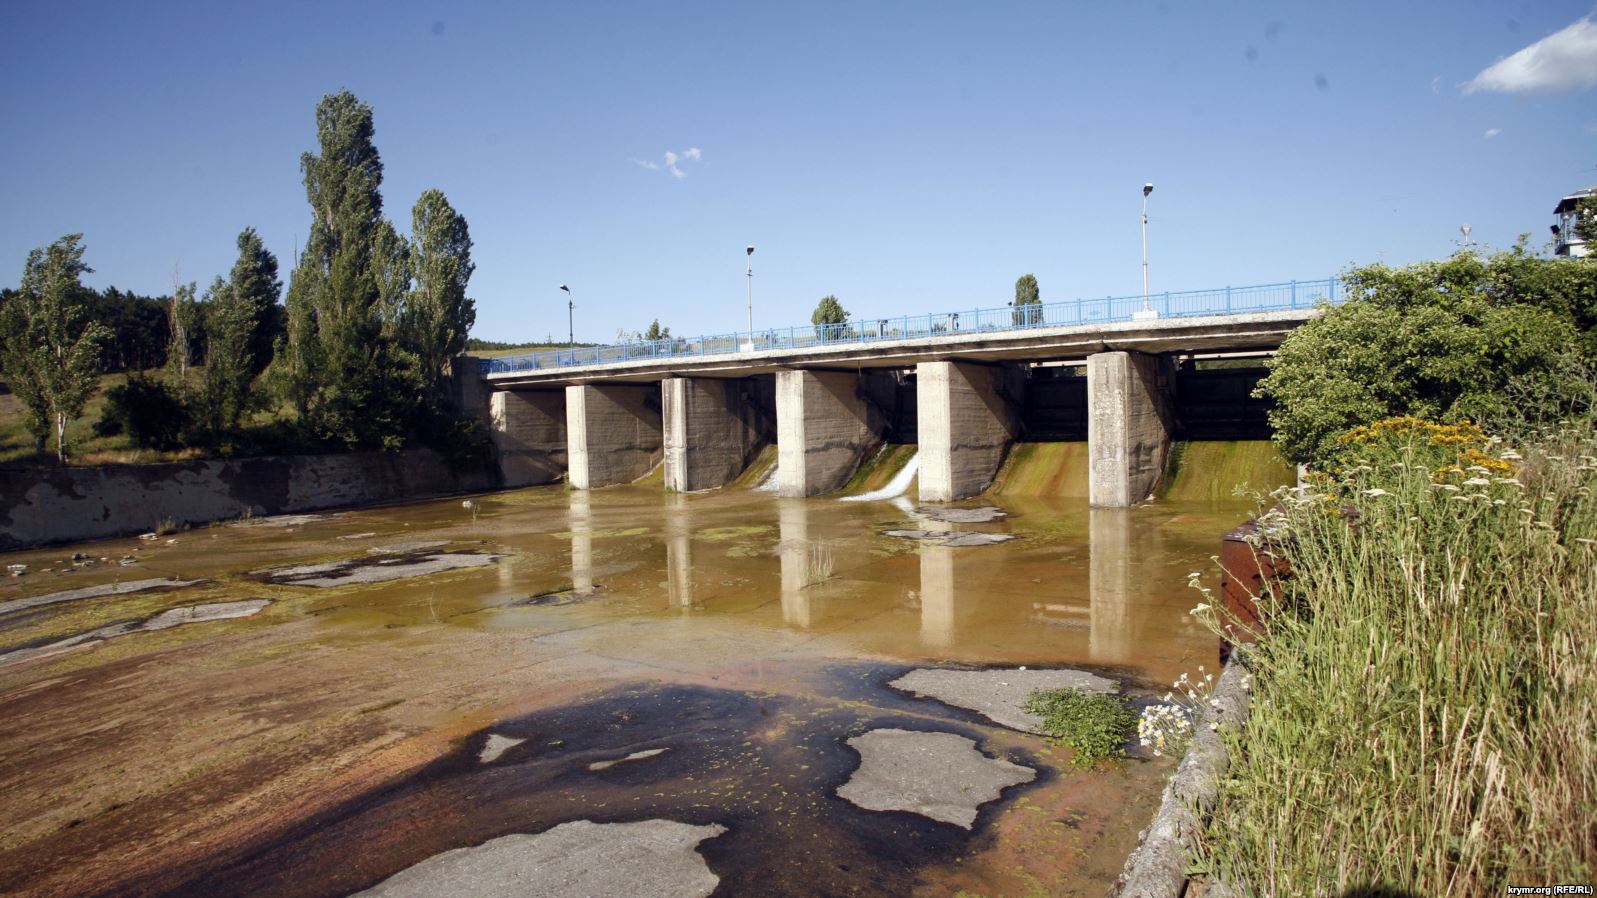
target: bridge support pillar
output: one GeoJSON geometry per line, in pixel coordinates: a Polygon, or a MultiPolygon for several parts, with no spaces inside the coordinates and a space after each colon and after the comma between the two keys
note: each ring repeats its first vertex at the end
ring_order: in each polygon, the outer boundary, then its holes
{"type": "Polygon", "coordinates": [[[836,490],[845,485],[871,450],[880,444],[886,425],[885,417],[862,396],[860,377],[852,372],[788,370],[776,374],[776,391],[779,494],[786,497],[806,497],[836,490]]]}
{"type": "Polygon", "coordinates": [[[565,393],[566,421],[570,483],[575,489],[587,489],[633,481],[649,472],[661,458],[662,438],[659,391],[652,385],[626,384],[589,384],[568,386],[565,393]]]}
{"type": "Polygon", "coordinates": [[[559,390],[529,390],[525,391],[494,391],[488,398],[490,433],[497,452],[503,483],[507,488],[550,483],[559,480],[567,466],[567,436],[564,392],[559,390]]]}
{"type": "Polygon", "coordinates": [[[666,488],[687,492],[721,487],[738,477],[773,436],[770,409],[774,402],[770,377],[737,379],[669,378],[661,382],[666,488]]]}
{"type": "Polygon", "coordinates": [[[920,466],[919,471],[919,497],[921,501],[950,501],[979,494],[992,482],[1016,433],[1021,375],[1004,367],[951,361],[930,361],[917,364],[917,420],[920,466]]]}
{"type": "Polygon", "coordinates": [[[1089,489],[1090,505],[1102,507],[1129,507],[1151,496],[1158,485],[1167,460],[1173,428],[1171,394],[1175,381],[1166,361],[1159,356],[1133,352],[1104,352],[1087,356],[1089,489]]]}

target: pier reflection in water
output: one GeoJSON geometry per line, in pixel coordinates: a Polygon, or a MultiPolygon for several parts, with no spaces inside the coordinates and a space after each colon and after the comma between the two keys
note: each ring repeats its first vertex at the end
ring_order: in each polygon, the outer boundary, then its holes
{"type": "Polygon", "coordinates": [[[693,608],[762,627],[777,626],[844,638],[862,651],[898,656],[990,661],[1017,660],[1160,668],[1160,677],[1179,660],[1208,657],[1214,643],[1186,614],[1195,599],[1186,586],[1186,571],[1205,567],[1219,534],[1249,513],[1245,504],[1152,505],[1134,509],[1090,509],[1077,500],[990,499],[1009,515],[989,523],[956,525],[919,518],[908,502],[843,503],[821,499],[783,499],[755,492],[662,496],[624,489],[568,493],[569,579],[573,592],[598,594],[616,603],[612,612],[693,608]],[[883,535],[890,530],[1006,532],[1019,538],[996,545],[961,547],[883,535]]]}

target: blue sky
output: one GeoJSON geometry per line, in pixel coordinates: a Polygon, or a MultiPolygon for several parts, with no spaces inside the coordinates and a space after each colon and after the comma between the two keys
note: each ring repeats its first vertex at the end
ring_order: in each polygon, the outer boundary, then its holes
{"type": "Polygon", "coordinates": [[[1140,292],[1140,185],[1154,181],[1149,224],[1154,291],[1323,277],[1359,261],[1413,262],[1451,253],[1463,222],[1482,243],[1505,247],[1526,230],[1542,245],[1558,197],[1597,180],[1597,32],[1591,4],[1565,3],[562,3],[58,4],[11,0],[0,9],[8,50],[0,59],[0,284],[15,285],[28,249],[82,230],[94,284],[165,294],[175,275],[204,284],[231,265],[237,231],[254,225],[288,270],[310,222],[297,160],[314,146],[314,107],[323,94],[346,87],[374,107],[387,213],[405,231],[422,190],[438,186],[471,223],[480,338],[565,338],[564,281],[575,293],[577,339],[606,340],[659,319],[679,334],[739,330],[744,319],[744,244],[754,243],[756,326],[799,324],[828,292],[862,317],[1003,305],[1020,273],[1035,272],[1045,301],[1140,292]]]}

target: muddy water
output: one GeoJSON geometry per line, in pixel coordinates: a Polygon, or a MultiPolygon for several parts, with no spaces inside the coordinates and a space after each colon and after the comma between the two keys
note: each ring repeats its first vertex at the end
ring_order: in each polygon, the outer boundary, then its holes
{"type": "Polygon", "coordinates": [[[1247,503],[1163,503],[1127,511],[1089,510],[1081,501],[998,496],[1006,518],[954,525],[918,520],[907,503],[788,500],[744,489],[683,497],[630,486],[586,493],[544,488],[370,510],[8,555],[30,573],[0,581],[0,603],[98,585],[167,578],[186,584],[51,602],[0,615],[0,654],[101,632],[58,653],[0,667],[0,893],[348,895],[439,852],[582,819],[610,822],[662,818],[729,828],[699,849],[722,884],[716,894],[1008,895],[1102,893],[1151,813],[1170,762],[1146,757],[1086,774],[1067,767],[1065,751],[972,714],[897,692],[885,684],[913,666],[1083,666],[1149,687],[1214,660],[1217,642],[1191,620],[1187,572],[1206,567],[1222,533],[1249,515],[1247,503]],[[846,740],[882,726],[957,733],[1039,775],[983,807],[972,832],[904,812],[865,812],[835,796],[858,760],[846,740]],[[152,631],[112,625],[195,605],[266,599],[257,614],[152,631]],[[895,528],[1014,534],[1009,542],[958,548],[883,534],[895,528]],[[488,765],[478,758],[491,735],[520,740],[488,765]],[[657,748],[664,752],[610,766],[601,763],[657,748]]]}

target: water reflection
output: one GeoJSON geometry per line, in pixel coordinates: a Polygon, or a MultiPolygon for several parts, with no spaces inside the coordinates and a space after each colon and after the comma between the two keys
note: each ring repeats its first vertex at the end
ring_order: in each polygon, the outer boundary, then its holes
{"type": "Polygon", "coordinates": [[[593,532],[591,498],[587,490],[574,490],[568,493],[570,501],[568,516],[568,528],[570,533],[571,573],[572,589],[578,593],[590,593],[593,589],[593,532]]]}
{"type": "Polygon", "coordinates": [[[1129,509],[1093,508],[1089,511],[1089,653],[1092,660],[1108,663],[1120,662],[1129,657],[1132,632],[1132,581],[1131,514],[1129,509]]]}
{"type": "MultiPolygon", "coordinates": [[[[922,645],[934,648],[944,648],[954,645],[957,634],[957,610],[954,571],[956,550],[945,546],[923,545],[920,550],[919,566],[920,578],[920,638],[922,645]]],[[[927,520],[920,526],[928,531],[946,532],[954,528],[950,524],[927,520]]]]}
{"type": "Polygon", "coordinates": [[[687,497],[679,494],[671,494],[666,497],[666,529],[665,536],[667,571],[667,597],[670,608],[688,608],[694,605],[692,550],[693,525],[687,497]]]}
{"type": "Polygon", "coordinates": [[[809,527],[810,501],[802,499],[779,499],[778,504],[779,542],[778,551],[780,565],[781,603],[784,624],[806,629],[816,622],[815,592],[809,589],[811,545],[809,539],[809,527]]]}

